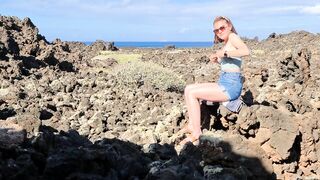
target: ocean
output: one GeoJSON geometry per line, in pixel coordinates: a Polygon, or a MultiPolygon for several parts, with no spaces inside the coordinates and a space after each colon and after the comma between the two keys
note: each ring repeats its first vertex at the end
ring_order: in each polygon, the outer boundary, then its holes
{"type": "MultiPolygon", "coordinates": [[[[165,41],[161,42],[114,42],[116,47],[130,47],[149,48],[162,48],[169,45],[173,45],[178,48],[196,48],[211,47],[213,46],[213,42],[176,42],[165,41]]],[[[93,43],[91,42],[85,42],[85,44],[89,45],[93,43]]]]}

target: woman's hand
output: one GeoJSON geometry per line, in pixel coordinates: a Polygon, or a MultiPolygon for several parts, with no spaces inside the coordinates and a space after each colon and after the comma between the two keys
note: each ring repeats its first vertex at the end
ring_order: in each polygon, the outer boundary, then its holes
{"type": "Polygon", "coordinates": [[[209,58],[210,58],[211,62],[216,63],[220,63],[220,57],[215,53],[213,54],[211,54],[209,58]]]}
{"type": "Polygon", "coordinates": [[[222,50],[217,50],[215,54],[220,58],[224,57],[224,53],[226,53],[222,50]]]}

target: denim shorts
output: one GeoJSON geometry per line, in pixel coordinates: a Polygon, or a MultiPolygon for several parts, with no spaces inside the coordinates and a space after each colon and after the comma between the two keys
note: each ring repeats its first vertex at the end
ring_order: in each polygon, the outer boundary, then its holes
{"type": "Polygon", "coordinates": [[[242,83],[242,76],[240,72],[221,72],[219,79],[218,84],[226,94],[228,96],[229,100],[229,101],[237,99],[241,94],[243,84],[242,83]]]}

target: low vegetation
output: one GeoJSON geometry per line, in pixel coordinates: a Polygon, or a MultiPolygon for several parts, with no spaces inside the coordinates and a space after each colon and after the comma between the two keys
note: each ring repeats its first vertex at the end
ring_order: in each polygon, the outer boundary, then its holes
{"type": "Polygon", "coordinates": [[[100,51],[98,55],[93,58],[94,59],[99,59],[101,60],[111,58],[116,59],[119,64],[126,63],[129,61],[134,61],[141,60],[142,55],[140,54],[127,53],[123,53],[115,51],[100,51]]]}
{"type": "Polygon", "coordinates": [[[157,64],[151,62],[133,61],[129,61],[131,62],[119,64],[113,71],[118,83],[125,86],[137,86],[148,85],[160,90],[181,92],[184,89],[186,82],[180,78],[177,74],[172,71],[157,64]]]}

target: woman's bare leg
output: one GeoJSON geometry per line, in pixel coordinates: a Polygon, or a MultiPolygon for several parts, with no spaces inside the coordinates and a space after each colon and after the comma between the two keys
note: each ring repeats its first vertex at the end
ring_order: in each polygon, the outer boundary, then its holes
{"type": "MultiPolygon", "coordinates": [[[[192,103],[189,101],[193,99],[188,97],[190,96],[190,92],[191,93],[193,89],[198,89],[202,87],[202,86],[204,87],[207,85],[204,83],[198,83],[196,84],[191,84],[187,85],[187,87],[185,89],[184,94],[187,108],[189,116],[190,116],[190,115],[189,111],[190,113],[191,105],[194,109],[195,107],[195,105],[192,106],[190,103],[192,103]]],[[[189,120],[187,125],[188,131],[192,131],[192,121],[189,120]]],[[[198,99],[199,109],[200,112],[200,103],[198,99]]],[[[190,120],[190,117],[189,118],[190,120]]]]}
{"type": "Polygon", "coordinates": [[[201,128],[200,124],[201,119],[200,114],[201,114],[200,110],[200,106],[199,99],[201,99],[216,102],[223,102],[228,100],[228,97],[216,83],[203,83],[199,84],[195,84],[189,85],[185,88],[185,96],[187,108],[189,116],[189,119],[188,126],[192,132],[192,136],[196,138],[198,138],[201,134],[201,128]]]}

